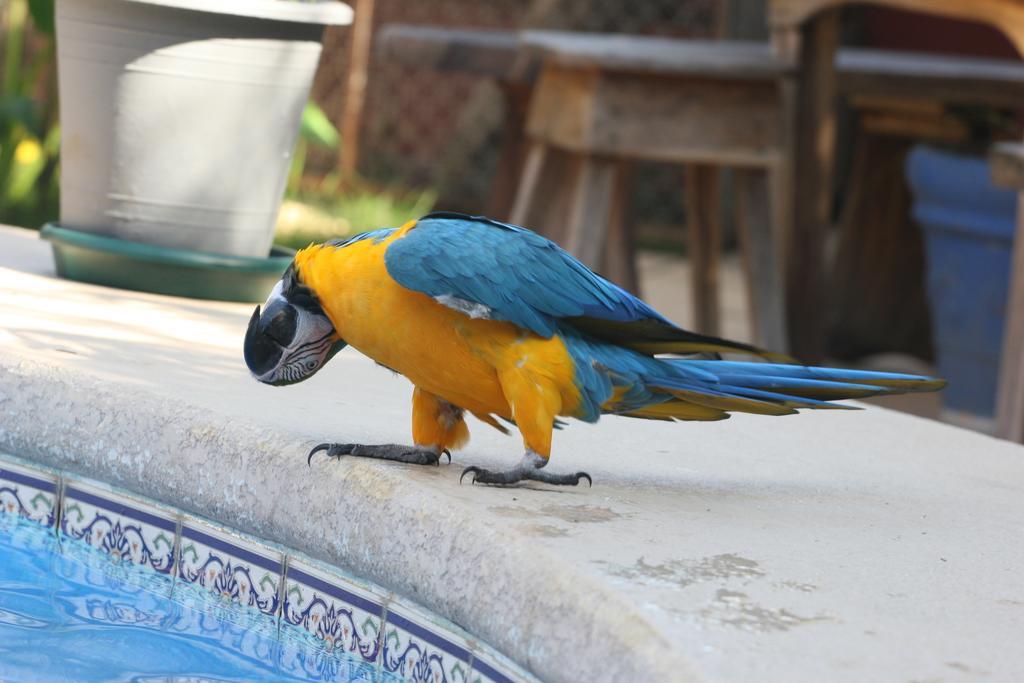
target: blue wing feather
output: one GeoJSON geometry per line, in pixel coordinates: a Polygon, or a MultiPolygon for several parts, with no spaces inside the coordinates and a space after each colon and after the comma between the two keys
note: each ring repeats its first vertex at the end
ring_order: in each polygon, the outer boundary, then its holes
{"type": "Polygon", "coordinates": [[[674,328],[670,322],[641,300],[591,271],[554,243],[526,229],[483,218],[444,213],[426,216],[406,235],[389,246],[384,259],[388,272],[402,286],[435,297],[450,296],[487,307],[493,319],[507,321],[549,338],[561,319],[586,317],[622,323],[649,321],[674,328]]]}
{"type": "Polygon", "coordinates": [[[764,354],[759,348],[681,330],[640,299],[593,272],[553,242],[526,229],[485,218],[453,213],[436,213],[423,217],[412,230],[389,246],[384,259],[389,274],[402,286],[443,300],[454,307],[460,304],[447,296],[471,305],[485,306],[490,318],[510,322],[546,338],[551,337],[559,326],[569,326],[582,334],[646,353],[689,353],[713,351],[735,351],[764,354]]]}
{"type": "Polygon", "coordinates": [[[384,228],[360,233],[350,237],[340,238],[327,241],[326,244],[339,248],[368,239],[372,239],[376,241],[383,240],[394,232],[396,228],[384,228]]]}

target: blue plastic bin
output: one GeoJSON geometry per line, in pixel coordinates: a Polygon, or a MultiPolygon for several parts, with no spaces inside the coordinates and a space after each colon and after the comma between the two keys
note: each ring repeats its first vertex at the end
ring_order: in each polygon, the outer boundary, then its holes
{"type": "Polygon", "coordinates": [[[995,187],[991,184],[989,165],[985,159],[918,145],[907,155],[906,172],[914,197],[913,216],[924,231],[926,254],[927,284],[938,370],[950,382],[943,399],[946,408],[986,417],[994,415],[999,363],[1003,336],[1017,201],[1016,192],[995,187]]]}

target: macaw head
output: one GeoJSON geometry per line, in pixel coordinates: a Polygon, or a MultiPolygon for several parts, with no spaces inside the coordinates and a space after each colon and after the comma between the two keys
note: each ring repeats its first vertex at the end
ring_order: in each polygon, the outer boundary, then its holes
{"type": "Polygon", "coordinates": [[[307,379],[318,371],[332,357],[347,344],[340,337],[311,289],[303,284],[293,262],[273,289],[262,311],[258,305],[249,322],[244,343],[244,355],[247,366],[254,377],[261,382],[277,386],[292,384],[307,379]]]}

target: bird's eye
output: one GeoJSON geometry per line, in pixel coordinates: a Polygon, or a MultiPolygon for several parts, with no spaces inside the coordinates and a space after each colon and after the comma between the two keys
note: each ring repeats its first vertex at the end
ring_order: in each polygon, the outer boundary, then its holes
{"type": "Polygon", "coordinates": [[[316,368],[318,362],[314,361],[308,361],[306,364],[307,369],[311,370],[316,368]]]}

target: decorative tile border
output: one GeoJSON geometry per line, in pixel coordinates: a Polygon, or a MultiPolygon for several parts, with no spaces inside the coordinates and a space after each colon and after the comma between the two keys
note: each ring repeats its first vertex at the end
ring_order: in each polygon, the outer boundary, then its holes
{"type": "Polygon", "coordinates": [[[275,548],[196,517],[175,511],[98,482],[30,466],[0,453],[0,513],[18,514],[59,529],[65,535],[101,549],[118,562],[133,564],[176,577],[172,592],[207,591],[224,598],[225,605],[236,604],[252,608],[305,631],[317,648],[311,657],[290,646],[283,636],[274,655],[299,676],[347,672],[352,680],[376,681],[387,673],[417,683],[514,683],[537,680],[495,650],[472,640],[463,630],[399,598],[302,555],[275,548]]]}
{"type": "Polygon", "coordinates": [[[229,601],[255,608],[268,615],[278,616],[280,602],[280,589],[283,573],[283,554],[268,547],[191,517],[185,517],[181,523],[178,580],[197,585],[229,601]]]}
{"type": "Polygon", "coordinates": [[[381,663],[383,670],[417,683],[466,683],[470,678],[470,645],[467,638],[434,623],[434,618],[410,606],[392,602],[388,606],[384,635],[381,663]]]}
{"type": "Polygon", "coordinates": [[[496,652],[485,649],[480,653],[474,647],[472,671],[470,683],[514,683],[527,680],[534,681],[533,677],[527,678],[514,663],[496,652]]]}
{"type": "Polygon", "coordinates": [[[120,561],[147,566],[160,573],[169,574],[174,566],[177,529],[177,515],[145,502],[126,497],[101,485],[80,480],[68,479],[64,486],[60,530],[69,537],[81,540],[120,561]]]}
{"type": "Polygon", "coordinates": [[[56,521],[59,480],[57,476],[48,472],[28,467],[5,460],[0,460],[0,514],[16,514],[48,526],[53,527],[56,521]]]}
{"type": "Polygon", "coordinates": [[[289,559],[286,580],[282,617],[285,622],[302,628],[323,643],[327,651],[341,650],[361,658],[367,663],[376,663],[380,654],[385,596],[300,559],[289,559]]]}

